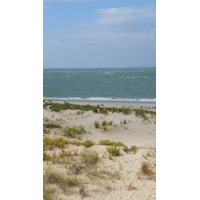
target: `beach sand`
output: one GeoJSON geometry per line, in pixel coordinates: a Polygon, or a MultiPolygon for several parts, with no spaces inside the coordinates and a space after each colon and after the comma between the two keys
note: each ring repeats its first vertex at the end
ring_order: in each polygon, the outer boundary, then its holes
{"type": "MultiPolygon", "coordinates": [[[[58,183],[52,184],[46,182],[45,187],[46,195],[51,195],[52,199],[123,199],[156,199],[156,115],[147,114],[147,120],[143,120],[143,118],[135,115],[134,111],[128,115],[121,113],[112,113],[104,114],[94,113],[93,111],[63,110],[56,112],[50,111],[48,108],[43,110],[44,124],[54,123],[59,125],[63,128],[50,128],[47,133],[43,133],[43,137],[52,139],[61,137],[66,140],[73,141],[80,141],[91,140],[96,143],[88,149],[82,145],[67,144],[64,149],[67,154],[62,158],[58,156],[62,149],[55,146],[51,149],[48,145],[44,147],[45,152],[51,156],[54,154],[55,160],[43,161],[44,170],[44,174],[51,174],[48,170],[63,174],[62,176],[77,178],[78,184],[71,186],[64,187],[58,183]],[[67,126],[79,126],[82,125],[85,127],[85,133],[81,134],[81,140],[77,138],[69,138],[63,135],[63,129],[67,126]],[[108,154],[107,146],[98,144],[102,140],[108,140],[116,142],[121,142],[125,145],[120,147],[120,156],[112,156],[108,154]],[[90,164],[82,160],[84,150],[88,152],[94,151],[98,153],[98,158],[97,162],[90,164]],[[112,125],[107,125],[107,131],[103,130],[103,126],[101,125],[103,121],[109,122],[112,121],[112,125]],[[126,147],[131,148],[132,145],[137,147],[136,152],[128,151],[126,147]],[[100,128],[94,126],[95,121],[99,122],[100,128]],[[52,187],[54,192],[50,193],[52,187]]],[[[105,107],[121,107],[140,108],[153,111],[156,111],[154,102],[135,102],[103,101],[88,101],[72,100],[66,102],[82,105],[101,105],[105,107]]],[[[58,102],[63,104],[63,101],[58,102]]]]}

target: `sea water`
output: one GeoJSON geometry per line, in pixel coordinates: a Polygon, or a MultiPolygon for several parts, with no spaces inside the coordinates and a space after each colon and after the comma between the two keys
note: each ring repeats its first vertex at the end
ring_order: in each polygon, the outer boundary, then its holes
{"type": "Polygon", "coordinates": [[[43,69],[43,99],[61,99],[65,100],[70,99],[78,99],[101,100],[112,100],[135,101],[156,101],[156,67],[151,68],[131,68],[91,69],[43,69]]]}

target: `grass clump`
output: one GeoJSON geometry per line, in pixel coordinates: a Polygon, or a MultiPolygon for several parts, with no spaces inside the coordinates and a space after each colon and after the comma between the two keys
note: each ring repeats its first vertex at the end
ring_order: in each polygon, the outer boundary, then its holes
{"type": "Polygon", "coordinates": [[[131,146],[130,150],[134,152],[135,154],[138,148],[135,146],[131,146]]]}
{"type": "Polygon", "coordinates": [[[43,200],[53,200],[54,198],[54,194],[56,190],[56,189],[49,186],[43,185],[43,200]]]}
{"type": "Polygon", "coordinates": [[[113,121],[110,121],[109,124],[111,127],[113,123],[113,121]]]}
{"type": "Polygon", "coordinates": [[[46,169],[44,174],[43,175],[43,185],[51,184],[55,184],[60,187],[63,191],[64,193],[68,187],[73,187],[77,186],[79,182],[77,178],[75,177],[68,177],[64,175],[66,174],[62,174],[52,170],[53,169],[47,168],[49,169],[46,169]]]}
{"type": "Polygon", "coordinates": [[[117,146],[121,146],[125,145],[121,142],[116,142],[108,140],[100,140],[99,143],[101,145],[113,146],[113,145],[117,146]]]}
{"type": "Polygon", "coordinates": [[[115,146],[111,146],[107,148],[108,152],[113,156],[118,156],[120,154],[120,150],[121,149],[117,148],[116,144],[115,146]]]}
{"type": "Polygon", "coordinates": [[[66,126],[63,132],[64,132],[64,136],[75,138],[79,136],[78,135],[82,134],[86,132],[85,129],[85,127],[84,126],[80,126],[76,127],[77,126],[70,127],[66,126]]]}
{"type": "Polygon", "coordinates": [[[100,126],[99,122],[95,121],[94,126],[96,127],[94,128],[99,128],[100,126]]]}
{"type": "Polygon", "coordinates": [[[150,168],[149,163],[143,162],[142,167],[141,165],[141,170],[143,174],[150,176],[153,174],[152,170],[150,168]]]}
{"type": "Polygon", "coordinates": [[[154,111],[145,110],[141,109],[134,109],[136,118],[138,116],[142,117],[144,121],[148,120],[147,116],[146,115],[146,114],[150,114],[151,116],[156,115],[156,112],[154,111]]]}
{"type": "Polygon", "coordinates": [[[108,131],[108,128],[105,126],[103,126],[103,129],[104,131],[108,131]]]}
{"type": "Polygon", "coordinates": [[[44,150],[43,153],[43,161],[46,161],[51,160],[51,156],[49,156],[44,150]]]}
{"type": "Polygon", "coordinates": [[[62,128],[62,126],[58,124],[52,123],[45,123],[44,125],[43,123],[43,128],[62,128]]]}
{"type": "Polygon", "coordinates": [[[52,149],[55,145],[56,146],[59,148],[64,148],[65,145],[69,143],[69,142],[68,140],[64,140],[62,137],[53,139],[46,137],[44,138],[43,139],[43,147],[46,148],[44,147],[48,146],[52,149]]]}
{"type": "Polygon", "coordinates": [[[64,148],[66,144],[70,144],[77,145],[77,146],[82,145],[86,147],[90,147],[94,145],[95,143],[94,141],[88,140],[87,140],[83,142],[74,140],[75,141],[72,141],[64,140],[62,137],[53,139],[46,137],[44,138],[43,139],[43,144],[44,150],[48,145],[50,148],[51,149],[55,148],[53,147],[57,147],[61,149],[63,149],[64,148]]]}
{"type": "Polygon", "coordinates": [[[98,153],[95,151],[88,151],[84,150],[86,151],[81,152],[81,156],[84,163],[89,164],[95,164],[98,160],[98,153]]]}
{"type": "Polygon", "coordinates": [[[95,144],[94,141],[89,140],[85,140],[87,141],[82,142],[82,146],[83,145],[86,147],[90,147],[94,145],[95,144]]]}
{"type": "Polygon", "coordinates": [[[103,127],[108,125],[107,121],[103,121],[102,124],[103,127]]]}
{"type": "Polygon", "coordinates": [[[135,116],[138,117],[138,116],[142,117],[144,121],[148,119],[146,115],[146,114],[145,110],[140,109],[136,109],[134,110],[135,112],[135,116]]]}

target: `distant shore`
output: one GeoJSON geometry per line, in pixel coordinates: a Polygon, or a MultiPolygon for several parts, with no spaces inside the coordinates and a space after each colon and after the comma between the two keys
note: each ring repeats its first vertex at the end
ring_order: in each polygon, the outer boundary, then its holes
{"type": "Polygon", "coordinates": [[[124,107],[145,108],[145,107],[148,108],[155,109],[156,105],[156,102],[152,101],[130,101],[112,100],[83,100],[85,99],[77,100],[66,100],[58,99],[48,98],[43,99],[47,102],[50,100],[51,102],[58,103],[62,103],[66,102],[74,104],[84,105],[88,105],[87,104],[96,106],[97,105],[102,105],[106,107],[115,107],[119,108],[124,107]]]}

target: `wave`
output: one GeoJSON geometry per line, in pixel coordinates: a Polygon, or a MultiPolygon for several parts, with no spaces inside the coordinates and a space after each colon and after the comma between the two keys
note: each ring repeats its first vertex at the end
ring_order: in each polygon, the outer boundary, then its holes
{"type": "Polygon", "coordinates": [[[55,97],[43,97],[43,100],[61,101],[74,100],[79,100],[96,101],[115,101],[136,102],[151,102],[156,103],[156,98],[150,98],[152,99],[144,98],[132,98],[134,99],[128,98],[124,98],[108,97],[90,97],[86,98],[76,97],[63,98],[55,97]]]}
{"type": "Polygon", "coordinates": [[[133,77],[135,76],[131,77],[128,76],[126,77],[120,76],[121,77],[117,77],[121,79],[121,78],[132,79],[139,78],[137,77],[133,77]]]}

